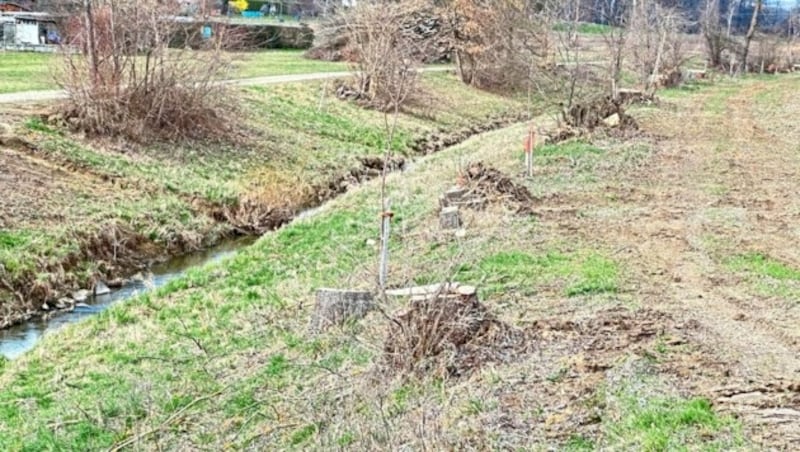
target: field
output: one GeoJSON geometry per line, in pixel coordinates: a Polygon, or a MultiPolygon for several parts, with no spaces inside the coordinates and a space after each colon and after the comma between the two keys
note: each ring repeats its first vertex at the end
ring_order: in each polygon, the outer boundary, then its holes
{"type": "MultiPolygon", "coordinates": [[[[231,55],[234,64],[233,73],[235,78],[246,78],[263,76],[301,74],[308,73],[345,71],[349,70],[348,64],[305,59],[302,55],[303,51],[289,50],[271,50],[270,51],[239,53],[231,55]]],[[[57,87],[53,79],[53,71],[57,70],[60,59],[59,55],[23,52],[0,52],[0,94],[5,93],[35,90],[56,89],[57,87]]]]}
{"type": "Polygon", "coordinates": [[[55,88],[50,69],[53,62],[57,61],[57,57],[50,54],[14,52],[0,52],[0,93],[17,92],[22,91],[51,89],[55,88]]]}
{"type": "MultiPolygon", "coordinates": [[[[371,288],[375,280],[379,184],[370,181],[336,198],[314,215],[266,235],[232,259],[190,272],[186,277],[46,338],[33,352],[0,368],[0,447],[5,450],[188,449],[327,449],[740,450],[789,449],[800,440],[800,310],[800,256],[796,248],[799,207],[794,183],[800,176],[797,76],[727,79],[662,92],[660,103],[631,108],[640,130],[600,132],[584,138],[541,147],[536,153],[534,178],[522,178],[521,143],[527,124],[484,133],[391,175],[388,190],[393,203],[390,286],[401,287],[450,279],[477,286],[483,308],[469,316],[465,336],[420,355],[402,347],[419,337],[396,326],[415,309],[400,299],[387,299],[363,319],[313,335],[308,328],[317,288],[371,288]],[[438,196],[458,181],[488,196],[484,210],[463,209],[464,232],[456,234],[439,229],[438,196]]],[[[294,165],[304,185],[322,169],[297,150],[320,139],[367,155],[377,147],[361,127],[376,127],[381,118],[353,110],[333,117],[313,113],[319,99],[286,86],[280,94],[249,89],[250,107],[271,115],[269,132],[291,139],[290,124],[305,124],[292,149],[272,149],[283,165],[294,165]],[[325,126],[341,117],[350,118],[347,126],[325,126]],[[353,131],[353,135],[329,136],[331,131],[353,131]]],[[[248,176],[231,185],[202,185],[202,171],[229,171],[206,179],[221,180],[228,174],[259,174],[219,164],[180,166],[206,156],[177,151],[174,164],[130,165],[123,156],[67,146],[56,134],[49,152],[95,174],[116,174],[133,188],[160,186],[168,193],[195,193],[209,199],[239,196],[248,176]]],[[[427,81],[457,99],[473,98],[473,106],[440,104],[436,123],[464,124],[463,113],[481,104],[484,114],[504,104],[467,90],[457,93],[444,75],[427,81]]],[[[402,153],[413,130],[438,127],[407,115],[395,149],[402,153]]],[[[327,165],[336,165],[343,152],[313,154],[327,165]]],[[[552,129],[552,119],[544,115],[535,121],[544,130],[552,129]]],[[[286,185],[284,196],[304,191],[286,185]]]]}

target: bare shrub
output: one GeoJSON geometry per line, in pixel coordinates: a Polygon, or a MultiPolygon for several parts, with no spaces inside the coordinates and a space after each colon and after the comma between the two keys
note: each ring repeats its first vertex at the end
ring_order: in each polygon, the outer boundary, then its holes
{"type": "Polygon", "coordinates": [[[409,100],[418,88],[419,70],[420,62],[418,57],[425,52],[420,51],[419,43],[403,31],[403,26],[409,14],[414,8],[414,4],[398,3],[386,3],[378,1],[365,1],[344,12],[344,25],[348,39],[356,54],[354,67],[357,71],[355,92],[351,97],[356,97],[368,106],[383,111],[397,109],[409,100]]]}
{"type": "Polygon", "coordinates": [[[456,377],[466,375],[484,364],[492,362],[506,362],[523,352],[526,346],[527,338],[525,333],[497,320],[479,300],[475,295],[463,295],[447,293],[439,293],[432,296],[412,299],[407,310],[397,316],[391,326],[384,345],[383,370],[388,373],[439,377],[456,377]]]}
{"type": "Polygon", "coordinates": [[[147,0],[136,2],[105,2],[101,0],[92,0],[84,3],[83,9],[69,20],[67,44],[63,47],[64,69],[59,76],[59,83],[67,91],[68,99],[63,107],[63,114],[73,127],[90,134],[119,136],[138,141],[157,139],[220,138],[228,136],[230,131],[230,94],[219,81],[227,75],[230,65],[224,50],[227,38],[222,27],[213,30],[213,36],[206,39],[197,37],[186,41],[201,43],[198,49],[170,48],[170,42],[180,33],[202,33],[199,27],[191,28],[172,19],[179,4],[147,0]]]}

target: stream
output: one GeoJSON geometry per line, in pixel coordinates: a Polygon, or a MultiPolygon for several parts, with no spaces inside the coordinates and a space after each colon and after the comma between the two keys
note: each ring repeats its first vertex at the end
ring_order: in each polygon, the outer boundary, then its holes
{"type": "Polygon", "coordinates": [[[174,258],[152,267],[146,281],[132,281],[106,295],[92,297],[83,305],[76,306],[72,311],[57,312],[48,319],[38,317],[14,326],[0,330],[0,355],[8,359],[15,359],[33,348],[43,336],[57,330],[63,326],[74,323],[104,310],[112,305],[163,285],[170,281],[183,275],[187,270],[226,258],[235,254],[241,249],[255,242],[258,237],[250,236],[228,240],[208,249],[174,258]]]}

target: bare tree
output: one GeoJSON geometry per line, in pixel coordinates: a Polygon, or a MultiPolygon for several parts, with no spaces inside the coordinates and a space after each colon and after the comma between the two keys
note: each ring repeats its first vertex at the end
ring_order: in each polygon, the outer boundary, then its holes
{"type": "Polygon", "coordinates": [[[763,4],[763,0],[755,0],[753,12],[748,30],[746,34],[742,56],[742,65],[743,71],[748,71],[748,60],[751,43],[758,26],[759,15],[763,4]]]}
{"type": "Polygon", "coordinates": [[[729,40],[732,35],[732,27],[734,19],[736,13],[739,9],[741,5],[742,0],[730,0],[728,5],[727,18],[727,22],[726,35],[729,40]]]}
{"type": "Polygon", "coordinates": [[[628,0],[607,0],[601,4],[602,8],[599,12],[604,21],[609,25],[609,29],[603,36],[605,44],[610,54],[609,71],[609,76],[611,95],[614,100],[618,100],[618,95],[622,74],[629,33],[629,24],[631,13],[630,11],[632,6],[628,0]]]}
{"type": "MultiPolygon", "coordinates": [[[[537,84],[550,82],[554,77],[556,82],[555,91],[560,93],[559,97],[564,111],[570,109],[577,99],[581,98],[586,90],[595,91],[594,83],[586,83],[592,74],[591,69],[584,60],[579,36],[582,2],[577,0],[553,1],[545,2],[542,15],[548,18],[548,28],[550,32],[552,44],[553,72],[538,74],[535,80],[537,84]]],[[[543,92],[543,97],[552,94],[543,92]]]]}

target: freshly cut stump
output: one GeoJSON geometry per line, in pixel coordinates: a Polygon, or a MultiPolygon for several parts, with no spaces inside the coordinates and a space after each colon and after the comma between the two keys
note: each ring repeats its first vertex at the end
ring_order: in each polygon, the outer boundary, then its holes
{"type": "Polygon", "coordinates": [[[317,291],[315,309],[311,319],[310,326],[311,332],[316,333],[323,331],[332,326],[336,326],[344,324],[347,320],[363,318],[374,306],[372,294],[368,291],[360,291],[323,288],[317,291]]]}
{"type": "Polygon", "coordinates": [[[446,207],[441,210],[440,217],[440,228],[448,230],[461,228],[461,218],[460,213],[458,207],[446,207]]]}

